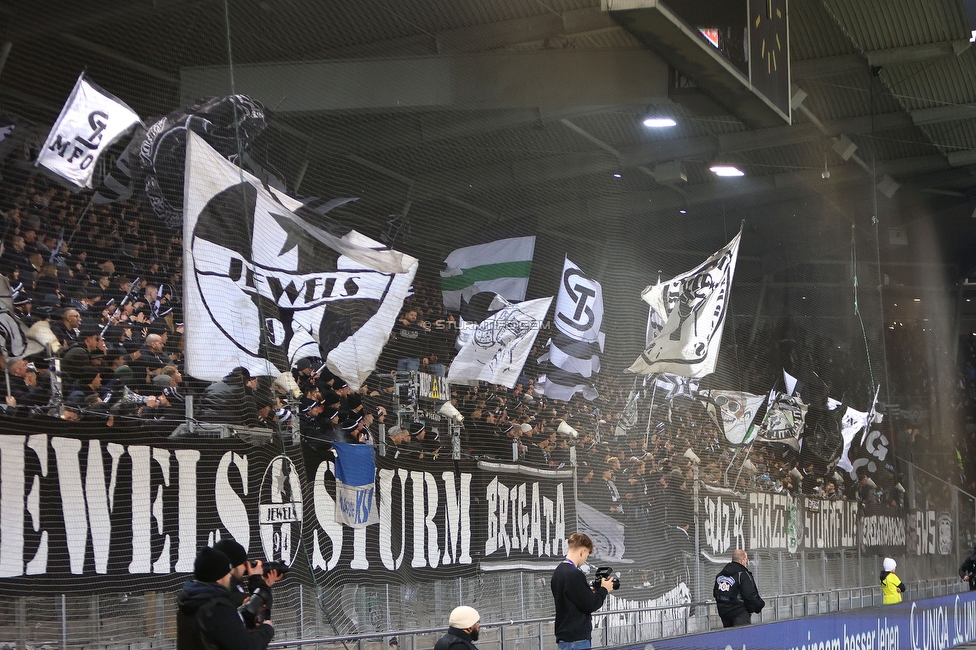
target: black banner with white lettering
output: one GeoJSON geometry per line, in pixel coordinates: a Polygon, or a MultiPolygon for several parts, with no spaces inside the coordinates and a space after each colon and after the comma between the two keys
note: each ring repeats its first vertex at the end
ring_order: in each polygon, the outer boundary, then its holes
{"type": "Polygon", "coordinates": [[[380,457],[376,459],[379,524],[356,530],[336,524],[334,517],[334,464],[329,459],[307,465],[315,470],[309,497],[315,508],[308,513],[305,537],[312,567],[318,579],[363,581],[368,576],[384,581],[424,580],[476,575],[477,570],[552,569],[565,554],[565,540],[575,529],[572,470],[543,470],[496,463],[435,460],[392,460],[380,457]]]}
{"type": "Polygon", "coordinates": [[[907,520],[900,508],[878,504],[866,504],[864,513],[861,518],[861,540],[862,550],[874,555],[897,556],[905,554],[906,550],[906,536],[907,520]]]}
{"type": "Polygon", "coordinates": [[[376,486],[379,523],[357,530],[336,523],[334,460],[309,458],[309,473],[298,447],[283,448],[278,441],[255,447],[239,439],[178,439],[116,434],[110,429],[46,421],[32,430],[29,421],[18,435],[0,435],[0,588],[7,595],[42,592],[174,590],[188,577],[198,548],[229,536],[241,543],[252,558],[276,559],[292,566],[299,581],[311,565],[318,582],[378,580],[404,582],[473,575],[479,570],[551,569],[565,553],[565,540],[575,529],[572,472],[448,460],[377,460],[376,486]]]}
{"type": "Polygon", "coordinates": [[[735,548],[750,550],[782,550],[793,553],[802,550],[833,550],[852,547],[857,543],[858,519],[857,504],[852,502],[820,500],[782,493],[757,492],[742,494],[722,489],[703,487],[700,497],[700,520],[701,547],[703,555],[716,561],[725,561],[735,548]]]}
{"type": "Polygon", "coordinates": [[[233,537],[245,547],[251,557],[281,560],[291,565],[298,556],[301,527],[301,459],[284,457],[273,443],[255,448],[238,439],[180,439],[114,434],[112,430],[45,420],[41,425],[29,421],[19,428],[23,435],[0,434],[0,591],[7,595],[42,592],[99,591],[135,591],[177,588],[192,570],[197,549],[220,538],[233,537]]]}

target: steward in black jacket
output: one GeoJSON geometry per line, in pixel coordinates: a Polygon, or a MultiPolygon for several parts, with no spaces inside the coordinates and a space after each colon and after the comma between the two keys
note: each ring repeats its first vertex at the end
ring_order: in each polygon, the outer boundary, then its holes
{"type": "Polygon", "coordinates": [[[742,550],[735,550],[732,555],[732,562],[728,563],[716,577],[713,592],[719,614],[725,628],[751,624],[751,614],[760,612],[765,604],[758,592],[752,573],[746,568],[747,554],[742,550]]]}
{"type": "Polygon", "coordinates": [[[274,630],[269,620],[249,632],[236,608],[231,601],[230,582],[230,561],[222,552],[206,547],[198,554],[194,567],[194,579],[187,580],[177,598],[177,650],[265,650],[274,636],[274,630]]]}

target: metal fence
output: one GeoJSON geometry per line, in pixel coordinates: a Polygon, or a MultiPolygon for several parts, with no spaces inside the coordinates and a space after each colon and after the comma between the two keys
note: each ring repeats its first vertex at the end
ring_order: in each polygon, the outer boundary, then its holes
{"type": "MultiPolygon", "coordinates": [[[[17,598],[0,604],[0,650],[40,648],[131,650],[175,647],[175,593],[150,592],[138,595],[124,594],[17,598]]],[[[326,611],[317,605],[322,595],[304,584],[276,586],[274,618],[277,635],[273,647],[311,647],[328,650],[419,650],[431,648],[444,631],[445,616],[421,615],[426,612],[455,606],[458,588],[472,596],[475,585],[446,581],[420,597],[420,608],[412,606],[401,585],[373,590],[352,590],[350,605],[361,613],[361,634],[335,636],[326,611]],[[410,626],[399,621],[424,621],[410,626]],[[413,619],[403,615],[413,610],[413,619]]],[[[594,646],[611,646],[708,631],[722,627],[713,603],[704,599],[670,606],[602,611],[594,617],[594,646]]],[[[554,650],[548,576],[520,574],[501,587],[511,588],[522,582],[521,596],[529,616],[507,621],[492,613],[503,605],[472,600],[482,613],[483,626],[478,646],[485,649],[554,650]]],[[[865,586],[851,586],[765,596],[767,605],[757,622],[770,622],[879,605],[883,602],[879,585],[868,582],[865,586]]],[[[955,577],[907,582],[906,600],[919,600],[963,591],[968,587],[955,577]]]]}
{"type": "MultiPolygon", "coordinates": [[[[593,642],[595,647],[611,647],[624,644],[647,642],[662,638],[706,632],[721,628],[722,624],[713,602],[703,601],[676,606],[622,610],[595,614],[593,642]]],[[[880,586],[868,586],[772,596],[761,614],[755,618],[755,622],[766,623],[880,605],[883,598],[880,586]]],[[[420,650],[431,647],[444,632],[443,627],[399,631],[395,636],[374,633],[346,636],[277,641],[271,647],[334,648],[369,650],[388,646],[404,650],[420,650]]],[[[552,627],[553,617],[527,619],[482,623],[479,648],[503,650],[551,650],[556,647],[552,627]]],[[[957,593],[966,589],[964,584],[954,579],[936,579],[907,584],[906,600],[917,600],[957,593]]]]}

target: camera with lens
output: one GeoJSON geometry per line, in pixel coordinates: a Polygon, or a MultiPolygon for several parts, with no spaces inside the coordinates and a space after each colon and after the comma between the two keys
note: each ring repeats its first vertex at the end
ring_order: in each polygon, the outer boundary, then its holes
{"type": "Polygon", "coordinates": [[[605,566],[597,568],[595,575],[596,576],[591,585],[594,590],[599,588],[603,579],[612,579],[613,589],[617,591],[620,587],[620,579],[613,575],[614,571],[612,567],[605,566]]]}
{"type": "Polygon", "coordinates": [[[261,624],[266,620],[269,609],[267,606],[271,601],[271,594],[265,587],[257,587],[251,593],[245,603],[238,608],[239,613],[245,621],[253,620],[255,624],[261,624]]]}
{"type": "MultiPolygon", "coordinates": [[[[263,574],[266,575],[272,571],[276,571],[283,578],[290,570],[289,566],[279,561],[264,560],[262,563],[263,574]]],[[[251,568],[256,568],[258,563],[259,562],[251,560],[251,568]]]]}

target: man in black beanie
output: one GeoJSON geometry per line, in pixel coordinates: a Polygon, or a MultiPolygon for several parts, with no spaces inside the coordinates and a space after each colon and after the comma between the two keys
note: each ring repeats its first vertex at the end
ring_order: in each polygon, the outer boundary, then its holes
{"type": "Polygon", "coordinates": [[[263,564],[260,559],[249,563],[246,551],[241,544],[231,539],[222,539],[215,544],[213,548],[225,554],[231,562],[230,598],[235,607],[241,607],[249,596],[256,594],[262,599],[264,603],[256,617],[249,608],[246,612],[242,612],[247,628],[252,629],[266,618],[271,618],[272,596],[270,588],[281,577],[276,570],[272,570],[265,574],[263,564]],[[245,584],[244,575],[248,576],[245,584]]]}
{"type": "Polygon", "coordinates": [[[265,650],[274,636],[274,630],[270,619],[249,632],[230,598],[231,561],[224,553],[209,547],[203,547],[195,558],[193,578],[185,582],[183,588],[177,597],[177,650],[265,650]]]}

